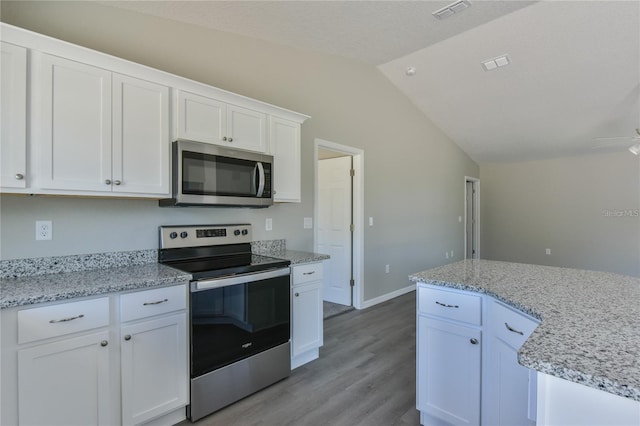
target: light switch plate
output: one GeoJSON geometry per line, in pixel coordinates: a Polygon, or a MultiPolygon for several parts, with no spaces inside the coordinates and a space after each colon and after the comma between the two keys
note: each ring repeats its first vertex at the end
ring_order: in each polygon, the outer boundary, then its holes
{"type": "Polygon", "coordinates": [[[304,220],[304,226],[303,224],[304,229],[311,229],[313,226],[313,221],[311,217],[305,217],[304,220]]]}

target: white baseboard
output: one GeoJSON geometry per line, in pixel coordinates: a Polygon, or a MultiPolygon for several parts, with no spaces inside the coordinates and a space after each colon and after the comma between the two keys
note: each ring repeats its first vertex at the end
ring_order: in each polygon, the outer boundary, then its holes
{"type": "Polygon", "coordinates": [[[373,299],[363,301],[361,306],[357,309],[366,309],[375,305],[385,302],[394,298],[408,293],[416,290],[416,285],[415,283],[408,286],[384,295],[377,297],[373,299]]]}

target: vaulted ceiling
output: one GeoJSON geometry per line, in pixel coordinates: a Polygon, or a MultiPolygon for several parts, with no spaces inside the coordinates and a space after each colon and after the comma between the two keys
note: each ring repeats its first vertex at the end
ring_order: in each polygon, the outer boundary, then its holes
{"type": "Polygon", "coordinates": [[[445,19],[438,20],[431,14],[454,1],[109,1],[104,4],[269,41],[297,48],[346,57],[375,66],[419,108],[478,163],[537,159],[626,149],[634,143],[635,129],[640,127],[640,1],[617,1],[601,0],[567,1],[469,0],[469,7],[445,19]],[[486,72],[481,62],[507,55],[509,64],[486,72]]]}

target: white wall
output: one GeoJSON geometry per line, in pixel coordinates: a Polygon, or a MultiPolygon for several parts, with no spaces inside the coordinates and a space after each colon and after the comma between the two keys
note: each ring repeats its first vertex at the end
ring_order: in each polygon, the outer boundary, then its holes
{"type": "Polygon", "coordinates": [[[231,209],[159,209],[153,201],[100,199],[1,197],[1,255],[3,259],[150,248],[157,248],[157,226],[164,224],[215,223],[246,221],[255,224],[255,239],[286,238],[289,248],[308,250],[313,249],[313,232],[303,229],[303,218],[313,216],[313,139],[319,138],[365,150],[365,198],[364,215],[375,217],[375,226],[365,230],[364,299],[369,300],[408,286],[407,274],[445,263],[444,252],[453,249],[458,260],[463,252],[463,225],[456,220],[464,211],[464,176],[478,176],[478,166],[423,115],[374,67],[342,58],[312,53],[113,8],[91,2],[20,2],[2,1],[1,19],[5,22],[65,40],[310,115],[302,129],[302,204],[273,206],[265,210],[231,209]],[[54,239],[50,242],[34,242],[34,223],[35,219],[53,219],[54,239]],[[273,217],[273,232],[263,231],[265,217],[273,217]],[[384,274],[384,264],[391,264],[391,274],[384,274]]]}
{"type": "Polygon", "coordinates": [[[481,203],[482,258],[519,262],[614,272],[640,277],[640,158],[625,150],[623,152],[526,162],[481,165],[482,196],[481,203]],[[544,254],[547,248],[551,248],[551,255],[544,254]]]}

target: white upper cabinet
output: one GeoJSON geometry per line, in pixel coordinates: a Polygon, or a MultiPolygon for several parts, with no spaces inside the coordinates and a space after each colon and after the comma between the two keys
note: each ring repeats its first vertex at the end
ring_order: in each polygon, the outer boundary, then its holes
{"type": "Polygon", "coordinates": [[[34,82],[34,102],[41,107],[34,109],[34,147],[39,152],[36,183],[40,189],[54,190],[104,192],[145,196],[169,194],[169,92],[168,87],[111,72],[97,67],[46,54],[34,54],[38,77],[34,82]]]}
{"type": "Polygon", "coordinates": [[[34,65],[39,78],[34,80],[34,124],[33,144],[40,155],[37,170],[37,185],[44,189],[99,191],[110,191],[111,167],[111,73],[103,69],[46,54],[34,55],[34,65]]]}
{"type": "Polygon", "coordinates": [[[165,86],[114,73],[113,78],[113,156],[112,171],[113,191],[117,192],[165,195],[169,193],[170,186],[169,131],[169,89],[165,86]]]}
{"type": "Polygon", "coordinates": [[[176,100],[176,130],[178,139],[185,139],[214,144],[221,144],[225,136],[226,124],[226,104],[222,102],[206,97],[183,91],[177,91],[176,100]]]}
{"type": "Polygon", "coordinates": [[[215,99],[179,90],[176,97],[176,122],[177,138],[191,140],[266,153],[267,138],[266,123],[266,114],[220,101],[215,99]]]}
{"type": "Polygon", "coordinates": [[[262,153],[270,152],[275,158],[275,202],[300,202],[300,125],[307,116],[184,78],[5,24],[0,23],[2,34],[1,48],[0,147],[0,193],[132,197],[161,199],[171,195],[171,140],[186,139],[262,153]]]}
{"type": "Polygon", "coordinates": [[[301,150],[300,131],[301,125],[296,122],[272,116],[270,120],[270,152],[274,159],[274,201],[279,202],[301,202],[301,150]]]}
{"type": "Polygon", "coordinates": [[[26,134],[27,66],[27,52],[26,48],[3,42],[0,42],[1,57],[0,62],[0,144],[0,187],[9,188],[25,188],[27,180],[26,134]]]}

